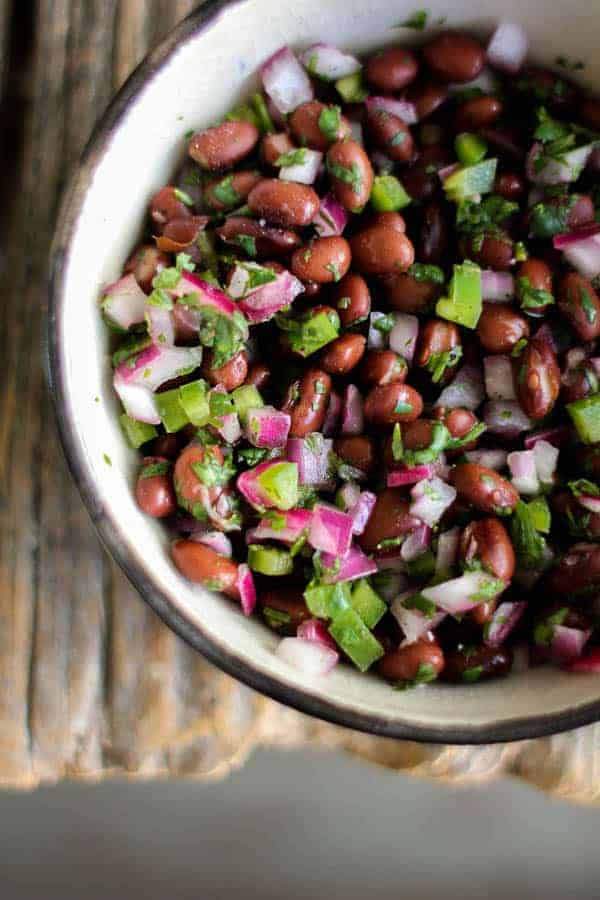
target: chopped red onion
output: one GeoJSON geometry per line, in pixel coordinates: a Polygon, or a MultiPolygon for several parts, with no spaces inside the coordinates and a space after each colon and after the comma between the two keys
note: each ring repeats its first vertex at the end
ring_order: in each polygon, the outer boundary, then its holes
{"type": "Polygon", "coordinates": [[[322,432],[324,436],[329,437],[335,434],[342,409],[342,399],[336,391],[331,391],[324,422],[322,428],[322,432]]]}
{"type": "Polygon", "coordinates": [[[580,505],[584,508],[595,514],[600,514],[600,497],[591,495],[581,494],[577,499],[580,505]]]}
{"type": "Polygon", "coordinates": [[[270,519],[262,519],[256,527],[246,532],[246,543],[259,543],[266,540],[274,540],[291,546],[307,531],[312,517],[312,511],[304,508],[300,508],[278,512],[276,524],[270,519]]]}
{"type": "Polygon", "coordinates": [[[371,96],[366,99],[365,105],[368,112],[373,112],[376,110],[382,110],[401,119],[405,124],[410,125],[416,124],[418,120],[416,108],[415,104],[408,101],[387,96],[371,96]]]}
{"type": "Polygon", "coordinates": [[[317,503],[313,509],[308,534],[308,540],[313,548],[336,557],[345,557],[351,545],[353,520],[350,515],[333,506],[317,503]]]}
{"type": "Polygon", "coordinates": [[[590,651],[586,655],[572,661],[565,668],[570,672],[592,674],[600,674],[600,647],[596,647],[590,651]]]}
{"type": "Polygon", "coordinates": [[[291,416],[287,413],[278,410],[271,406],[264,406],[256,408],[249,409],[247,415],[247,421],[244,431],[246,439],[256,447],[273,448],[282,447],[286,445],[291,424],[291,416]]]}
{"type": "Polygon", "coordinates": [[[411,484],[415,484],[425,479],[432,477],[436,473],[436,468],[434,464],[427,464],[411,467],[403,467],[389,472],[387,479],[387,487],[396,487],[411,484]]]}
{"type": "Polygon", "coordinates": [[[437,477],[433,477],[419,482],[411,490],[411,497],[410,514],[421,520],[431,527],[436,525],[444,513],[452,504],[456,497],[457,493],[453,486],[447,484],[437,477]]]}
{"type": "Polygon", "coordinates": [[[340,559],[340,568],[337,570],[337,561],[339,557],[326,553],[321,554],[321,562],[326,568],[332,570],[324,576],[324,582],[330,584],[350,581],[369,576],[376,573],[378,569],[377,564],[363,553],[358,547],[352,545],[346,555],[340,559]]]}
{"type": "MultiPolygon", "coordinates": [[[[181,275],[176,287],[166,292],[174,299],[178,299],[194,295],[197,299],[195,303],[196,307],[201,310],[202,306],[210,306],[229,318],[233,317],[234,313],[239,312],[238,307],[223,291],[192,273],[184,271],[181,275]]],[[[245,339],[249,334],[246,329],[245,339]]]]}
{"type": "Polygon", "coordinates": [[[473,411],[485,400],[485,393],[482,372],[480,366],[465,364],[458,372],[450,384],[444,388],[438,399],[436,404],[450,409],[460,407],[473,411]]]}
{"type": "Polygon", "coordinates": [[[348,213],[329,192],[321,201],[320,208],[315,219],[313,220],[313,224],[317,232],[321,237],[342,235],[348,221],[348,213]]]}
{"type": "Polygon", "coordinates": [[[555,236],[553,240],[554,247],[562,251],[565,258],[580,274],[589,279],[595,278],[600,272],[600,224],[584,226],[568,234],[555,236]]]}
{"type": "Polygon", "coordinates": [[[575,149],[562,154],[560,159],[551,157],[546,158],[541,168],[537,168],[537,161],[543,154],[543,145],[539,142],[535,142],[527,155],[526,164],[526,173],[529,180],[538,185],[554,185],[576,181],[583,170],[594,147],[593,143],[575,149]]]}
{"type": "Polygon", "coordinates": [[[237,580],[237,585],[240,596],[242,610],[245,616],[250,616],[254,610],[256,605],[256,591],[252,572],[246,564],[240,564],[238,567],[237,580]]]}
{"type": "Polygon", "coordinates": [[[322,490],[333,490],[335,486],[335,478],[332,473],[332,462],[333,440],[324,438],[321,433],[316,432],[304,438],[290,438],[287,443],[286,450],[287,459],[298,464],[299,481],[300,485],[307,485],[322,490]]]}
{"type": "Polygon", "coordinates": [[[520,70],[527,55],[529,44],[527,34],[520,25],[512,22],[504,21],[498,25],[491,38],[487,48],[487,60],[494,67],[513,76],[520,70]]]}
{"type": "Polygon", "coordinates": [[[279,112],[284,115],[292,112],[300,105],[313,99],[313,90],[309,77],[289,47],[284,45],[262,65],[260,72],[264,89],[279,112]]]}
{"type": "Polygon", "coordinates": [[[238,416],[236,413],[230,413],[220,417],[221,425],[217,427],[217,431],[224,441],[229,444],[234,444],[238,442],[242,436],[242,431],[238,416]]]}
{"type": "Polygon", "coordinates": [[[593,369],[595,374],[600,378],[600,357],[592,357],[588,360],[593,369]]]}
{"type": "Polygon", "coordinates": [[[552,330],[548,323],[545,323],[539,327],[534,337],[536,341],[544,343],[556,354],[558,354],[558,346],[552,330]]]}
{"type": "Polygon", "coordinates": [[[487,646],[494,647],[498,647],[504,642],[520,620],[527,606],[526,602],[518,602],[504,601],[497,607],[484,631],[484,642],[487,646]]]}
{"type": "Polygon", "coordinates": [[[291,305],[296,297],[304,291],[304,285],[288,271],[278,272],[275,280],[262,285],[251,291],[239,302],[238,306],[241,311],[252,324],[264,322],[270,319],[279,311],[291,305]]]}
{"type": "Polygon", "coordinates": [[[222,531],[206,531],[194,533],[190,536],[192,540],[203,544],[209,547],[221,556],[232,557],[232,546],[231,541],[222,531]]]}
{"type": "Polygon", "coordinates": [[[298,627],[296,632],[296,636],[306,641],[312,641],[336,651],[337,645],[327,630],[326,625],[321,621],[315,618],[312,618],[301,623],[298,627]]]}
{"type": "Polygon", "coordinates": [[[343,396],[341,416],[341,426],[340,430],[343,435],[357,435],[362,433],[364,425],[363,403],[362,396],[355,385],[349,384],[346,388],[343,396]]]}
{"type": "Polygon", "coordinates": [[[280,460],[270,460],[258,464],[258,465],[242,473],[238,476],[236,484],[238,491],[242,494],[249,504],[259,511],[275,506],[274,502],[270,497],[263,489],[257,478],[269,469],[280,464],[280,460]]]}
{"type": "Polygon", "coordinates": [[[309,185],[314,184],[320,169],[323,159],[323,152],[303,148],[303,162],[281,167],[279,173],[279,179],[290,182],[294,182],[309,185]]]}
{"type": "Polygon", "coordinates": [[[373,349],[377,350],[384,349],[387,345],[387,333],[375,327],[375,323],[381,319],[386,318],[386,314],[382,312],[371,312],[369,319],[369,326],[367,343],[369,349],[373,349]]]}
{"type": "Polygon", "coordinates": [[[466,451],[465,456],[468,462],[475,463],[497,471],[501,470],[506,465],[507,457],[507,451],[500,449],[475,449],[477,450],[466,451]]]}
{"type": "Polygon", "coordinates": [[[391,330],[389,336],[389,347],[404,358],[409,365],[412,363],[416,347],[419,330],[419,322],[417,317],[409,314],[401,313],[395,313],[396,323],[391,330]]]}
{"type": "Polygon", "coordinates": [[[581,656],[584,647],[591,635],[591,630],[585,630],[559,625],[554,625],[552,629],[552,642],[550,648],[550,656],[552,660],[558,663],[567,663],[581,656]]]}
{"type": "Polygon", "coordinates": [[[540,488],[536,470],[536,466],[534,450],[526,450],[522,451],[516,451],[508,454],[507,463],[511,473],[513,485],[520,494],[537,494],[540,488]]]}
{"type": "Polygon", "coordinates": [[[359,485],[353,482],[349,481],[342,486],[338,492],[337,496],[343,505],[342,506],[343,510],[348,512],[358,501],[361,493],[359,485]]]}
{"type": "Polygon", "coordinates": [[[505,302],[515,296],[515,285],[513,276],[509,273],[490,270],[483,270],[481,273],[481,279],[482,299],[487,302],[505,302]]]}
{"type": "Polygon", "coordinates": [[[408,609],[403,606],[403,602],[415,592],[408,590],[393,599],[390,610],[403,632],[404,638],[401,643],[401,647],[410,645],[421,639],[430,631],[436,628],[447,615],[444,611],[439,611],[431,618],[427,617],[424,613],[417,609],[408,609]]]}
{"type": "Polygon", "coordinates": [[[164,346],[173,346],[175,339],[175,328],[174,319],[172,311],[165,308],[153,306],[147,306],[145,314],[149,334],[153,343],[164,346]]]}
{"type": "Polygon", "coordinates": [[[564,368],[569,371],[580,367],[587,359],[587,350],[583,347],[572,347],[565,353],[564,362],[564,368]]]}
{"type": "Polygon", "coordinates": [[[355,503],[347,510],[353,520],[352,530],[353,534],[358,535],[362,534],[365,529],[376,503],[377,498],[376,495],[368,491],[362,491],[355,503]]]}
{"type": "Polygon", "coordinates": [[[418,558],[428,549],[431,539],[431,528],[427,525],[421,525],[410,533],[403,542],[400,551],[401,558],[406,562],[410,562],[418,558]]]}
{"type": "Polygon", "coordinates": [[[115,374],[121,382],[139,384],[153,392],[164,383],[199,366],[202,360],[202,347],[165,347],[157,345],[150,345],[135,356],[121,362],[115,370],[115,374]]]}
{"type": "Polygon", "coordinates": [[[339,654],[330,648],[318,642],[295,637],[285,637],[280,642],[275,652],[280,659],[309,676],[323,676],[329,673],[339,660],[339,654]]]}
{"type": "Polygon", "coordinates": [[[132,325],[144,322],[146,296],[136,280],[134,275],[130,273],[109,286],[105,289],[101,299],[101,308],[106,319],[112,324],[127,331],[132,325]]]}
{"type": "Polygon", "coordinates": [[[471,91],[475,90],[484,94],[496,94],[500,87],[498,79],[494,72],[490,69],[486,67],[473,79],[467,82],[450,82],[447,86],[447,90],[451,95],[457,93],[462,94],[466,91],[471,91]]]}
{"type": "Polygon", "coordinates": [[[301,54],[300,59],[310,74],[318,77],[326,81],[334,81],[359,72],[362,66],[359,60],[353,56],[342,52],[336,47],[323,43],[315,43],[301,54]]]}
{"type": "Polygon", "coordinates": [[[451,571],[455,564],[458,553],[461,532],[459,527],[456,526],[438,536],[438,542],[435,567],[436,574],[447,573],[451,571]]]}
{"type": "Polygon", "coordinates": [[[571,437],[571,432],[568,426],[560,426],[550,429],[546,429],[526,436],[524,440],[525,449],[532,449],[540,441],[544,441],[558,448],[565,446],[569,441],[571,437]]]}
{"type": "Polygon", "coordinates": [[[484,376],[486,392],[488,396],[491,400],[515,400],[516,396],[514,383],[512,362],[508,356],[503,355],[485,356],[483,363],[484,365],[484,376]]]}
{"type": "Polygon", "coordinates": [[[489,431],[507,438],[515,437],[522,432],[531,430],[533,424],[531,419],[527,416],[516,401],[490,401],[484,405],[484,419],[489,431]]]}
{"type": "Polygon", "coordinates": [[[559,450],[546,440],[538,439],[533,447],[533,451],[535,462],[537,476],[542,485],[548,485],[553,483],[559,455],[559,450]]]}
{"type": "Polygon", "coordinates": [[[142,385],[126,382],[116,371],[113,378],[113,386],[128,416],[138,421],[156,425],[161,423],[161,419],[156,404],[155,396],[151,390],[142,385]]]}
{"type": "MultiPolygon", "coordinates": [[[[458,615],[471,610],[481,602],[478,598],[484,595],[489,599],[489,587],[498,580],[481,571],[470,571],[457,578],[442,582],[436,585],[422,588],[420,593],[439,607],[452,615],[458,615]]],[[[505,588],[504,583],[498,591],[496,596],[505,588]]]]}
{"type": "Polygon", "coordinates": [[[267,93],[266,100],[267,109],[275,128],[279,131],[284,131],[287,126],[287,122],[285,116],[281,113],[267,93]]]}

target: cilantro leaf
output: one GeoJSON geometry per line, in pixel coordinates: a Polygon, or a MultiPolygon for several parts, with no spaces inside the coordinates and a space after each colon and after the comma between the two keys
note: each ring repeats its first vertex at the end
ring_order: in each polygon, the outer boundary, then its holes
{"type": "Polygon", "coordinates": [[[534,569],[539,566],[543,559],[546,547],[546,541],[536,530],[532,514],[527,504],[521,500],[518,500],[511,522],[511,537],[520,568],[529,569],[534,569]]]}

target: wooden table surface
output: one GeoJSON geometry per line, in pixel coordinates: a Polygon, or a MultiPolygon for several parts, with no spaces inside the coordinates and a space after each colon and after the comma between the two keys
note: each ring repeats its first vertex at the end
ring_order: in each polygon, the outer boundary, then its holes
{"type": "Polygon", "coordinates": [[[431,746],[373,738],[315,721],[260,697],[219,672],[177,639],[138,597],[100,547],[61,455],[45,380],[42,347],[48,252],[60,194],[95,122],[112,95],[151,46],[197,4],[189,0],[0,0],[0,95],[2,104],[0,280],[2,381],[0,395],[0,785],[27,787],[65,777],[96,779],[115,772],[141,777],[184,775],[206,777],[224,774],[260,742],[292,747],[309,742],[347,750],[384,765],[426,777],[467,781],[512,772],[555,794],[587,803],[600,800],[600,730],[593,726],[568,735],[517,744],[474,748],[431,746]]]}

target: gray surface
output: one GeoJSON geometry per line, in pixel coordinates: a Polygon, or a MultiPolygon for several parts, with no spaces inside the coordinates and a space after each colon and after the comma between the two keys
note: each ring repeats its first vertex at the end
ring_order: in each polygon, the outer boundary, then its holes
{"type": "Polygon", "coordinates": [[[426,900],[430,898],[508,900],[591,898],[599,896],[600,858],[598,851],[599,811],[565,805],[515,782],[466,789],[442,787],[374,768],[347,758],[317,752],[286,754],[262,751],[228,781],[204,785],[187,782],[137,784],[109,783],[99,786],[65,784],[30,794],[0,794],[0,897],[5,900],[191,900],[343,898],[347,900],[426,900]]]}

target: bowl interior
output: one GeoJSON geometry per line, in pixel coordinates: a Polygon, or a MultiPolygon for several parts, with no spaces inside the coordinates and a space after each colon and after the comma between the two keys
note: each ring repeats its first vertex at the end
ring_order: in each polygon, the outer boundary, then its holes
{"type": "MultiPolygon", "coordinates": [[[[168,536],[160,525],[142,515],[134,503],[131,485],[137,457],[126,446],[117,421],[118,412],[109,377],[108,337],[96,307],[101,286],[115,280],[141,229],[149,196],[166,182],[183,153],[186,132],[217,119],[254,83],[257,66],[282,43],[303,46],[318,39],[362,51],[386,44],[414,42],[416,33],[397,26],[415,10],[413,4],[374,0],[349,5],[346,0],[277,0],[247,0],[229,5],[208,4],[209,22],[202,23],[200,15],[180,26],[175,47],[172,39],[157,50],[128,86],[101,127],[81,169],[63,214],[54,254],[54,300],[50,324],[51,358],[64,443],[84,496],[105,541],[143,593],[174,626],[225,669],[283,701],[346,724],[396,736],[472,742],[530,736],[582,723],[600,716],[600,682],[592,676],[569,676],[556,670],[539,669],[480,686],[437,687],[398,693],[376,678],[340,665],[327,679],[313,680],[278,661],[273,652],[278,639],[257,620],[244,618],[236,605],[182,579],[169,561],[168,536]]],[[[444,16],[448,26],[465,26],[488,34],[500,15],[523,24],[532,39],[532,58],[550,63],[558,54],[587,61],[581,80],[600,87],[600,56],[595,52],[599,26],[587,0],[571,0],[566,30],[560,3],[472,0],[453,5],[435,0],[426,4],[432,24],[444,16]]]]}

